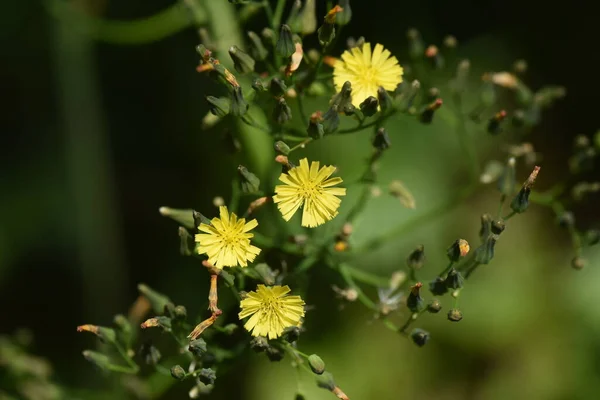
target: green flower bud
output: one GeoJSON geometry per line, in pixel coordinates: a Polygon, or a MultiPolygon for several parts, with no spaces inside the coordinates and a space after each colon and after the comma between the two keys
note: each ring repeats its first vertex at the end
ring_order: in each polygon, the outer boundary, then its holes
{"type": "Polygon", "coordinates": [[[409,43],[409,55],[412,60],[416,60],[421,58],[424,56],[425,48],[423,41],[420,34],[418,30],[413,28],[407,31],[407,36],[409,43]]]}
{"type": "Polygon", "coordinates": [[[469,243],[463,239],[457,239],[447,250],[447,256],[451,262],[457,262],[462,257],[466,256],[470,249],[469,243]]]}
{"type": "Polygon", "coordinates": [[[497,113],[491,118],[489,120],[487,126],[487,132],[493,135],[497,135],[503,131],[502,127],[502,123],[505,119],[507,115],[506,110],[502,110],[497,113]]]}
{"type": "Polygon", "coordinates": [[[574,227],[575,221],[575,217],[572,211],[563,211],[557,218],[557,222],[560,227],[565,229],[569,229],[573,227],[574,227]]]}
{"type": "Polygon", "coordinates": [[[97,366],[98,368],[103,369],[108,369],[112,364],[110,361],[109,357],[101,353],[95,351],[89,350],[84,350],[82,353],[85,359],[90,362],[97,366]]]}
{"type": "Polygon", "coordinates": [[[491,226],[491,230],[492,234],[499,235],[504,231],[506,226],[504,221],[500,220],[496,220],[492,222],[491,226]]]}
{"type": "Polygon", "coordinates": [[[259,189],[260,181],[258,177],[249,171],[245,166],[239,165],[238,168],[238,172],[240,179],[242,192],[248,194],[256,193],[259,189]]]}
{"type": "Polygon", "coordinates": [[[333,376],[330,372],[325,371],[321,374],[317,376],[317,384],[319,388],[322,388],[327,390],[332,391],[335,389],[336,385],[333,376]]]}
{"type": "Polygon", "coordinates": [[[120,337],[124,343],[129,344],[131,341],[133,334],[133,328],[130,322],[125,316],[121,314],[116,314],[113,320],[114,324],[117,326],[120,337]]]}
{"type": "Polygon", "coordinates": [[[257,60],[261,61],[267,58],[268,54],[267,50],[264,46],[260,37],[253,31],[249,31],[247,34],[250,40],[252,57],[257,60]]]}
{"type": "Polygon", "coordinates": [[[276,123],[280,125],[284,124],[292,119],[291,109],[288,105],[284,97],[280,97],[277,102],[273,114],[273,118],[276,123]]]}
{"type": "Polygon", "coordinates": [[[261,352],[265,351],[269,348],[269,344],[267,338],[262,336],[258,336],[253,338],[250,342],[250,346],[253,350],[257,352],[261,352]]]}
{"type": "Polygon", "coordinates": [[[420,114],[419,119],[422,123],[426,124],[430,124],[432,122],[435,111],[439,109],[442,105],[443,103],[442,99],[438,99],[423,108],[420,114]]]}
{"type": "Polygon", "coordinates": [[[316,0],[305,0],[303,9],[299,12],[298,16],[301,26],[300,32],[305,35],[311,34],[317,29],[316,6],[316,0]]]}
{"type": "Polygon", "coordinates": [[[323,47],[327,47],[333,40],[334,39],[336,34],[335,30],[335,26],[334,24],[324,23],[318,30],[318,38],[320,43],[323,47]]]}
{"type": "Polygon", "coordinates": [[[376,131],[372,144],[375,149],[381,152],[385,150],[391,146],[391,142],[388,134],[385,128],[381,127],[376,131]]]}
{"type": "Polygon", "coordinates": [[[266,285],[273,285],[275,282],[276,273],[265,263],[260,263],[255,266],[254,269],[258,274],[259,279],[263,281],[266,285]]]}
{"type": "Polygon", "coordinates": [[[379,104],[381,108],[382,113],[386,114],[385,113],[393,109],[393,100],[390,96],[389,94],[383,87],[379,87],[377,90],[377,96],[379,104]]]}
{"type": "Polygon", "coordinates": [[[365,117],[370,117],[376,114],[378,109],[378,102],[376,98],[372,96],[368,96],[360,105],[360,109],[361,111],[365,117]]]}
{"type": "Polygon", "coordinates": [[[531,191],[532,190],[528,187],[523,186],[521,189],[511,202],[510,206],[513,211],[517,213],[522,213],[526,211],[529,205],[529,196],[531,191]]]}
{"type": "Polygon", "coordinates": [[[413,106],[415,100],[420,91],[421,84],[418,80],[414,80],[409,86],[405,84],[398,87],[402,88],[399,95],[395,97],[398,107],[401,112],[409,112],[413,106]]]}
{"type": "Polygon", "coordinates": [[[244,115],[248,111],[249,105],[244,98],[241,87],[235,87],[231,93],[231,106],[230,110],[232,115],[240,117],[244,115]]]}
{"type": "Polygon", "coordinates": [[[475,251],[475,261],[481,264],[487,264],[493,259],[494,255],[494,250],[496,242],[498,237],[492,234],[488,236],[488,237],[475,251]]]}
{"type": "Polygon", "coordinates": [[[210,368],[202,368],[198,376],[199,381],[206,385],[213,385],[216,379],[216,375],[215,371],[210,368]]]}
{"type": "Polygon", "coordinates": [[[284,329],[283,335],[282,335],[287,342],[291,343],[296,342],[299,338],[301,332],[301,328],[296,326],[292,326],[284,329]]]}
{"type": "Polygon", "coordinates": [[[449,272],[445,280],[446,286],[449,290],[450,289],[454,290],[462,288],[464,284],[464,279],[461,273],[455,269],[453,267],[449,272]]]}
{"type": "Polygon", "coordinates": [[[234,63],[234,67],[239,73],[244,74],[249,73],[254,71],[255,65],[255,60],[251,56],[234,45],[229,48],[228,52],[234,63]]]}
{"type": "Polygon", "coordinates": [[[411,339],[417,346],[422,347],[429,341],[430,336],[429,332],[426,331],[419,328],[415,328],[411,333],[410,335],[411,339]]]}
{"type": "Polygon", "coordinates": [[[407,258],[407,266],[413,269],[419,269],[423,266],[425,262],[425,258],[424,245],[419,245],[416,249],[411,252],[407,258]]]}
{"type": "Polygon", "coordinates": [[[446,285],[446,283],[444,279],[438,276],[434,280],[429,283],[429,288],[430,292],[434,295],[440,296],[446,293],[447,293],[448,289],[446,285]]]}
{"type": "Polygon", "coordinates": [[[290,152],[290,148],[287,144],[282,141],[277,141],[274,145],[274,149],[279,153],[284,155],[288,155],[290,152]]]}
{"type": "Polygon", "coordinates": [[[573,269],[579,270],[583,269],[586,265],[587,264],[586,260],[583,257],[577,256],[573,258],[571,262],[571,265],[573,269]]]}
{"type": "Polygon", "coordinates": [[[325,364],[323,360],[317,355],[315,354],[311,354],[308,358],[308,362],[311,369],[315,374],[320,375],[324,373],[325,371],[325,364]]]}
{"type": "Polygon", "coordinates": [[[162,294],[155,291],[143,283],[138,285],[138,290],[150,303],[154,312],[159,313],[163,312],[166,304],[168,303],[172,303],[170,299],[166,296],[162,294]]]}
{"type": "Polygon", "coordinates": [[[187,317],[187,311],[186,307],[182,305],[179,305],[175,307],[174,312],[174,318],[182,320],[185,320],[187,317]]]}
{"type": "Polygon", "coordinates": [[[292,32],[289,26],[285,24],[281,25],[279,37],[276,44],[276,50],[279,55],[285,58],[289,58],[295,51],[295,44],[293,40],[292,32]]]}
{"type": "Polygon", "coordinates": [[[261,34],[262,38],[268,42],[271,46],[275,46],[276,44],[276,37],[275,33],[271,28],[265,27],[261,32],[261,34]]]}
{"type": "Polygon", "coordinates": [[[352,104],[352,93],[351,82],[346,81],[343,85],[339,93],[334,96],[332,100],[331,105],[336,105],[339,110],[344,110],[347,106],[352,104]]]}
{"type": "Polygon", "coordinates": [[[222,97],[218,98],[213,96],[207,96],[206,99],[210,106],[209,111],[214,115],[221,118],[229,114],[230,108],[230,99],[222,97]]]}
{"type": "Polygon", "coordinates": [[[449,320],[453,322],[459,322],[461,319],[462,321],[463,316],[461,311],[457,309],[450,309],[447,315],[448,319],[449,320]]]}
{"type": "Polygon", "coordinates": [[[140,353],[146,364],[154,366],[158,364],[162,356],[159,350],[153,345],[149,343],[146,343],[141,346],[140,353]]]}
{"type": "Polygon", "coordinates": [[[193,354],[198,357],[199,357],[206,353],[207,351],[207,347],[206,342],[201,337],[190,342],[188,346],[188,350],[193,354]]]}
{"type": "Polygon", "coordinates": [[[194,210],[192,210],[192,215],[194,222],[194,227],[198,228],[197,227],[201,224],[205,224],[209,225],[211,222],[210,220],[200,213],[194,210]]]}
{"type": "Polygon", "coordinates": [[[600,243],[600,230],[596,229],[591,229],[587,231],[586,231],[584,235],[583,240],[586,246],[593,246],[599,243],[600,243]]]}
{"type": "Polygon", "coordinates": [[[493,219],[491,215],[486,213],[481,216],[481,225],[479,233],[479,236],[482,242],[486,241],[491,232],[491,227],[493,219]]]}
{"type": "Polygon", "coordinates": [[[433,45],[429,45],[426,49],[424,54],[429,63],[436,69],[440,69],[444,67],[445,61],[437,46],[433,45]]]}
{"type": "Polygon", "coordinates": [[[285,84],[281,79],[277,78],[273,78],[270,83],[270,85],[269,89],[271,94],[276,97],[280,97],[284,95],[287,90],[287,86],[285,84]]]}
{"type": "Polygon", "coordinates": [[[179,365],[174,365],[170,370],[171,376],[175,379],[179,380],[183,380],[186,376],[186,374],[183,368],[179,365]]]}
{"type": "Polygon", "coordinates": [[[284,357],[285,353],[280,349],[276,347],[272,346],[271,346],[266,349],[266,354],[268,359],[272,362],[277,362],[281,361],[284,357]]]}
{"type": "Polygon", "coordinates": [[[413,286],[412,286],[406,302],[409,309],[413,312],[420,312],[424,307],[424,301],[420,294],[420,290],[422,286],[422,283],[418,282],[413,286]]]}
{"type": "Polygon", "coordinates": [[[268,90],[267,88],[261,79],[257,78],[253,80],[252,84],[252,88],[258,93],[262,93],[267,91],[268,90]]]}
{"type": "Polygon", "coordinates": [[[350,1],[348,0],[339,0],[338,3],[342,8],[342,12],[341,10],[338,14],[337,12],[335,23],[341,26],[346,25],[350,22],[350,21],[352,17],[352,11],[350,5],[350,1]]]}
{"type": "Polygon", "coordinates": [[[328,134],[334,132],[338,129],[340,122],[337,105],[332,105],[329,109],[323,116],[323,124],[324,132],[328,134]]]}
{"type": "Polygon", "coordinates": [[[516,184],[515,167],[516,161],[514,157],[510,157],[508,161],[500,178],[498,181],[498,189],[502,195],[507,196],[513,195],[515,188],[516,184]]]}
{"type": "Polygon", "coordinates": [[[178,229],[178,234],[180,238],[180,254],[184,256],[190,256],[194,254],[194,250],[196,246],[194,238],[188,231],[186,228],[180,226],[178,229]]]}
{"type": "Polygon", "coordinates": [[[437,313],[441,310],[442,306],[439,300],[437,299],[433,299],[427,306],[427,311],[431,313],[437,313]]]}

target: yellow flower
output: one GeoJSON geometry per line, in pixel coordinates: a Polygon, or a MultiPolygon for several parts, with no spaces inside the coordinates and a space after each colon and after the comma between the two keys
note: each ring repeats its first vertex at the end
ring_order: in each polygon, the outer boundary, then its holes
{"type": "Polygon", "coordinates": [[[387,50],[385,50],[381,44],[376,44],[372,53],[370,43],[366,43],[361,47],[355,47],[344,52],[339,60],[334,65],[334,82],[337,91],[340,91],[343,85],[348,80],[352,86],[352,103],[357,107],[369,96],[377,97],[377,90],[380,86],[389,91],[395,90],[398,84],[402,82],[403,69],[399,64],[397,59],[387,50]]]}
{"type": "Polygon", "coordinates": [[[207,254],[209,258],[208,260],[214,267],[218,268],[238,266],[246,267],[249,260],[251,263],[260,252],[260,249],[250,244],[250,240],[254,235],[248,232],[255,228],[258,224],[255,218],[247,223],[244,218],[239,219],[234,213],[229,213],[226,206],[220,206],[220,218],[213,218],[209,225],[203,223],[197,228],[204,233],[195,234],[195,240],[198,244],[197,251],[200,254],[207,254]]]}
{"type": "Polygon", "coordinates": [[[286,185],[277,185],[275,189],[276,195],[272,197],[287,222],[303,204],[302,226],[309,227],[316,227],[335,217],[341,201],[337,196],[343,196],[347,193],[345,188],[332,188],[344,180],[338,177],[328,178],[335,172],[336,168],[332,166],[325,166],[319,169],[319,162],[312,162],[309,169],[308,160],[305,158],[300,161],[300,165],[291,169],[286,173],[282,173],[278,179],[286,185]]]}
{"type": "Polygon", "coordinates": [[[248,292],[247,297],[240,302],[241,311],[238,315],[240,319],[250,316],[244,327],[254,336],[263,336],[273,340],[281,335],[286,327],[299,326],[301,317],[305,316],[304,303],[300,296],[287,296],[291,289],[287,286],[276,286],[268,287],[264,285],[258,285],[256,292],[248,292]]]}

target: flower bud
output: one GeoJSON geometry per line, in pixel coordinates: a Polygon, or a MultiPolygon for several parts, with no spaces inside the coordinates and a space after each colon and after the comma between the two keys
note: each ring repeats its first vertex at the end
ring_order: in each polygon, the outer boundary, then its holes
{"type": "Polygon", "coordinates": [[[192,210],[192,216],[194,221],[195,227],[198,227],[202,223],[209,225],[211,222],[210,220],[200,213],[194,210],[192,210]]]}
{"type": "Polygon", "coordinates": [[[491,215],[486,213],[481,216],[481,225],[479,233],[479,236],[482,242],[485,241],[490,234],[491,232],[491,227],[493,219],[491,215]]]}
{"type": "Polygon", "coordinates": [[[583,240],[586,246],[593,246],[599,243],[600,243],[600,230],[596,229],[591,229],[586,231],[584,235],[583,240]]]}
{"type": "Polygon", "coordinates": [[[502,110],[497,113],[488,121],[487,128],[488,133],[495,135],[496,135],[502,132],[502,121],[504,121],[507,115],[506,110],[502,110]]]}
{"type": "Polygon", "coordinates": [[[274,149],[279,153],[284,155],[288,155],[290,152],[290,148],[285,142],[281,141],[277,141],[274,145],[274,149]]]}
{"type": "Polygon", "coordinates": [[[377,97],[382,113],[385,113],[393,109],[393,100],[390,96],[388,92],[382,87],[377,88],[377,97]]]}
{"type": "Polygon", "coordinates": [[[372,96],[368,96],[360,105],[360,109],[364,116],[366,117],[370,117],[377,113],[378,107],[378,102],[376,98],[372,96]]]}
{"type": "Polygon", "coordinates": [[[422,347],[429,341],[430,336],[429,332],[419,328],[414,328],[410,335],[411,339],[417,346],[422,347]]]}
{"type": "Polygon", "coordinates": [[[174,379],[179,380],[183,380],[186,376],[185,370],[179,365],[174,365],[170,370],[171,375],[174,379]]]}
{"type": "Polygon", "coordinates": [[[265,263],[259,263],[254,267],[254,271],[258,274],[257,278],[263,281],[268,286],[275,284],[276,273],[265,263]]]}
{"type": "Polygon", "coordinates": [[[207,96],[206,99],[210,106],[209,111],[214,115],[221,118],[229,114],[230,108],[230,99],[222,97],[218,98],[213,96],[207,96]]]}
{"type": "Polygon", "coordinates": [[[234,63],[234,67],[236,71],[242,74],[253,72],[255,67],[255,60],[251,56],[234,45],[229,48],[228,52],[234,63]]]}
{"type": "Polygon", "coordinates": [[[450,309],[447,315],[448,319],[449,320],[453,322],[459,322],[461,319],[462,321],[463,316],[461,311],[457,309],[450,309]]]}
{"type": "Polygon", "coordinates": [[[451,262],[456,262],[462,257],[466,256],[470,249],[469,243],[463,239],[457,239],[447,250],[447,256],[451,262]]]}
{"type": "Polygon", "coordinates": [[[323,116],[323,125],[324,131],[326,134],[335,132],[338,129],[340,122],[337,105],[332,105],[329,109],[323,116]]]}
{"type": "Polygon", "coordinates": [[[285,24],[281,25],[279,36],[275,48],[279,55],[285,58],[289,58],[295,51],[295,44],[293,40],[292,32],[289,26],[285,24]]]}
{"type": "Polygon", "coordinates": [[[99,326],[88,324],[77,327],[77,332],[89,332],[95,334],[102,342],[107,343],[111,343],[111,344],[116,342],[116,335],[115,331],[111,328],[99,326]]]}
{"type": "Polygon", "coordinates": [[[516,183],[516,175],[515,169],[516,161],[514,157],[510,157],[508,161],[500,178],[498,181],[498,190],[505,196],[509,196],[513,194],[515,189],[516,183]]]}
{"type": "Polygon", "coordinates": [[[335,22],[340,26],[347,25],[350,21],[352,17],[352,11],[350,5],[350,1],[348,0],[340,0],[338,1],[339,7],[340,5],[342,9],[336,16],[335,22]]]}
{"type": "Polygon", "coordinates": [[[458,64],[455,77],[450,83],[450,87],[452,91],[456,94],[462,94],[465,90],[467,86],[468,79],[470,71],[470,62],[468,59],[464,59],[458,64]]]}
{"type": "Polygon", "coordinates": [[[143,343],[140,349],[140,354],[143,359],[147,365],[153,366],[157,365],[162,357],[160,351],[153,345],[149,343],[143,343]]]}
{"type": "Polygon", "coordinates": [[[167,303],[172,303],[170,299],[166,296],[162,294],[155,291],[146,285],[144,284],[138,284],[138,290],[150,303],[155,313],[162,313],[167,303]]]}
{"type": "Polygon", "coordinates": [[[278,78],[273,78],[270,83],[269,88],[270,93],[274,96],[276,97],[280,97],[284,95],[288,88],[282,80],[278,78]]]}
{"type": "Polygon", "coordinates": [[[429,288],[430,292],[434,295],[440,296],[446,293],[447,293],[448,289],[446,285],[446,283],[444,279],[438,276],[434,280],[429,283],[429,288]]]}
{"type": "Polygon", "coordinates": [[[294,400],[306,400],[306,398],[301,393],[297,393],[295,396],[294,400]]]}
{"type": "Polygon", "coordinates": [[[320,375],[324,373],[325,371],[325,364],[323,360],[317,355],[315,354],[311,354],[308,358],[308,362],[311,369],[315,374],[320,375]]]}
{"type": "Polygon", "coordinates": [[[143,322],[140,326],[143,329],[145,329],[153,327],[159,327],[164,331],[169,332],[171,329],[171,319],[165,316],[157,316],[159,317],[150,318],[143,322]]]}
{"type": "Polygon", "coordinates": [[[491,230],[492,234],[499,235],[504,231],[506,226],[503,220],[494,220],[491,225],[491,230]]]}
{"type": "Polygon", "coordinates": [[[424,54],[425,47],[419,31],[413,28],[408,30],[407,36],[409,43],[409,55],[412,60],[416,60],[422,58],[424,54]]]}
{"type": "Polygon", "coordinates": [[[407,264],[410,268],[415,269],[419,269],[423,266],[425,262],[425,258],[424,245],[419,245],[416,249],[411,252],[407,258],[407,264]]]}
{"type": "Polygon", "coordinates": [[[336,15],[343,10],[339,5],[337,5],[329,11],[325,17],[324,23],[318,30],[318,38],[320,43],[323,47],[327,47],[331,43],[335,37],[335,27],[336,15]]]}
{"type": "Polygon", "coordinates": [[[316,0],[305,0],[303,9],[298,13],[298,18],[301,24],[300,32],[304,35],[308,35],[316,31],[317,26],[316,9],[316,0]]]}
{"type": "Polygon", "coordinates": [[[258,336],[253,338],[250,342],[250,347],[256,352],[261,352],[265,351],[269,348],[269,344],[267,338],[262,336],[258,336]]]}
{"type": "Polygon", "coordinates": [[[292,119],[291,109],[288,105],[284,97],[280,97],[277,101],[273,114],[273,118],[276,123],[280,125],[284,124],[292,119]]]}
{"type": "Polygon", "coordinates": [[[178,235],[180,239],[180,254],[184,256],[189,256],[193,255],[196,245],[194,238],[188,231],[186,228],[180,226],[178,229],[178,235]]]}
{"type": "Polygon", "coordinates": [[[569,211],[563,211],[557,218],[558,225],[562,228],[567,229],[569,229],[573,227],[575,223],[575,218],[573,212],[569,211]]]}
{"type": "Polygon", "coordinates": [[[174,312],[174,317],[175,319],[184,320],[187,318],[187,311],[186,307],[182,305],[179,305],[175,307],[174,312]]]}
{"type": "Polygon", "coordinates": [[[321,139],[324,135],[325,131],[324,132],[324,127],[322,123],[323,119],[320,112],[316,111],[311,117],[309,121],[309,125],[307,130],[308,136],[315,140],[321,139]]]}
{"type": "Polygon", "coordinates": [[[89,350],[84,350],[82,353],[85,359],[90,362],[97,366],[98,368],[103,369],[108,369],[112,364],[110,361],[109,357],[104,354],[95,351],[89,350]]]}
{"type": "Polygon", "coordinates": [[[413,107],[413,103],[420,91],[421,85],[418,80],[414,80],[410,85],[404,85],[401,93],[397,97],[398,109],[402,112],[407,112],[413,107]]]}
{"type": "Polygon", "coordinates": [[[253,58],[257,60],[261,61],[267,58],[268,54],[267,50],[264,46],[260,37],[253,31],[249,31],[247,34],[250,41],[250,50],[253,58]]]}
{"type": "Polygon", "coordinates": [[[384,127],[380,127],[376,132],[372,143],[374,148],[379,151],[381,152],[385,150],[391,146],[391,142],[388,134],[384,127]]]}
{"type": "Polygon", "coordinates": [[[216,379],[216,375],[215,371],[210,368],[202,368],[198,376],[199,381],[206,385],[210,385],[214,383],[216,379]]]}
{"type": "Polygon", "coordinates": [[[432,66],[436,69],[440,69],[444,67],[445,61],[439,50],[437,46],[433,45],[429,45],[425,51],[425,56],[429,61],[432,66]]]}
{"type": "Polygon", "coordinates": [[[400,201],[403,206],[410,209],[416,209],[416,202],[413,195],[407,187],[400,181],[395,180],[390,183],[389,188],[389,193],[400,201]]]}
{"type": "Polygon", "coordinates": [[[459,289],[463,287],[464,283],[464,279],[461,273],[454,268],[452,268],[449,272],[445,280],[446,288],[454,290],[459,289]]]}
{"type": "Polygon", "coordinates": [[[207,352],[207,347],[206,342],[201,337],[190,342],[188,346],[188,350],[197,357],[200,357],[207,352]]]}
{"type": "Polygon", "coordinates": [[[475,251],[475,261],[481,264],[487,264],[493,259],[495,246],[498,236],[491,234],[485,240],[475,251]]]}
{"type": "Polygon", "coordinates": [[[529,202],[529,197],[531,190],[531,188],[534,183],[540,168],[541,167],[536,166],[531,174],[511,203],[510,207],[514,212],[519,213],[523,213],[528,208],[529,202]]]}
{"type": "Polygon", "coordinates": [[[319,388],[322,388],[327,390],[332,391],[335,389],[336,385],[333,376],[330,372],[325,371],[317,377],[317,384],[319,388]]]}
{"type": "Polygon", "coordinates": [[[583,257],[577,256],[578,257],[574,257],[571,262],[571,265],[573,269],[579,270],[583,269],[586,265],[586,261],[583,257]]]}
{"type": "Polygon", "coordinates": [[[118,327],[118,333],[123,342],[128,344],[132,338],[133,328],[130,322],[125,316],[121,314],[116,314],[113,320],[114,324],[118,327]]]}
{"type": "Polygon", "coordinates": [[[451,35],[446,35],[443,41],[444,45],[444,46],[450,49],[454,49],[458,46],[458,42],[455,36],[451,35]]]}
{"type": "Polygon", "coordinates": [[[422,286],[422,283],[418,282],[411,287],[410,293],[407,298],[407,307],[413,312],[417,312],[421,311],[424,307],[424,301],[420,294],[420,290],[422,286]]]}
{"type": "Polygon", "coordinates": [[[422,123],[426,124],[430,124],[432,122],[435,111],[441,107],[443,103],[442,99],[438,99],[436,100],[425,107],[423,109],[421,112],[419,119],[422,123]]]}
{"type": "Polygon", "coordinates": [[[249,105],[244,98],[242,91],[242,88],[238,86],[239,87],[234,87],[230,95],[231,99],[230,110],[232,115],[240,117],[244,115],[248,111],[249,105]]]}
{"type": "Polygon", "coordinates": [[[433,299],[427,306],[427,311],[431,313],[437,313],[441,310],[442,306],[439,300],[437,299],[433,299]]]}
{"type": "Polygon", "coordinates": [[[352,91],[351,82],[345,81],[339,93],[335,94],[330,104],[331,105],[337,105],[338,110],[342,110],[348,105],[352,105],[352,91]]]}
{"type": "Polygon", "coordinates": [[[292,343],[298,341],[301,332],[301,328],[297,326],[292,326],[284,329],[283,335],[282,335],[287,342],[292,343]]]}
{"type": "Polygon", "coordinates": [[[285,353],[280,349],[276,347],[270,346],[266,349],[266,354],[268,359],[272,362],[277,362],[281,361],[284,357],[285,353]]]}
{"type": "Polygon", "coordinates": [[[240,179],[242,191],[247,194],[256,193],[259,189],[260,181],[258,177],[249,171],[245,166],[239,165],[238,168],[238,172],[240,179]]]}

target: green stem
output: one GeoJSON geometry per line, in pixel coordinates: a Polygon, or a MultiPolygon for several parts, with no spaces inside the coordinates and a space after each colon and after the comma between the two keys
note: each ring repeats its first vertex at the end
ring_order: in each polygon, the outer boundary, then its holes
{"type": "Polygon", "coordinates": [[[454,264],[454,261],[450,261],[449,265],[438,275],[441,279],[442,278],[450,271],[454,264]]]}
{"type": "Polygon", "coordinates": [[[389,279],[375,275],[363,270],[355,268],[349,265],[344,266],[345,271],[351,278],[366,284],[376,287],[386,288],[390,285],[389,279]]]}
{"type": "Polygon", "coordinates": [[[286,1],[284,0],[278,0],[272,20],[272,26],[275,31],[277,31],[281,23],[281,21],[286,1]]]}
{"type": "Polygon", "coordinates": [[[474,273],[477,268],[482,264],[478,262],[474,262],[472,266],[466,271],[465,275],[465,279],[468,279],[472,273],[474,273]]]}
{"type": "Polygon", "coordinates": [[[359,301],[368,308],[374,311],[379,312],[379,308],[377,306],[362,290],[354,281],[352,274],[350,270],[346,264],[341,264],[338,266],[338,270],[341,276],[349,287],[353,288],[357,292],[359,301]]]}
{"type": "Polygon", "coordinates": [[[504,218],[503,216],[503,220],[507,221],[508,220],[510,219],[518,213],[515,211],[513,211],[507,215],[504,218]]]}
{"type": "Polygon", "coordinates": [[[462,100],[460,96],[454,98],[455,102],[457,121],[456,133],[461,147],[466,155],[468,160],[469,168],[470,182],[473,183],[478,182],[479,178],[479,165],[475,143],[472,139],[467,128],[464,114],[462,108],[462,100]]]}

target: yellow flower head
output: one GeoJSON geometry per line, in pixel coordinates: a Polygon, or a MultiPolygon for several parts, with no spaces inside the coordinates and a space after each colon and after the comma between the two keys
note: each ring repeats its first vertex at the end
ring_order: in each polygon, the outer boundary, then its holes
{"type": "Polygon", "coordinates": [[[347,193],[345,188],[337,188],[331,187],[344,181],[340,177],[328,178],[335,172],[336,168],[332,166],[325,166],[320,169],[319,162],[313,162],[309,168],[308,160],[305,158],[300,161],[300,165],[291,169],[286,173],[282,173],[278,179],[286,185],[277,185],[275,189],[276,195],[272,197],[287,222],[303,204],[302,226],[309,227],[316,227],[335,217],[341,201],[337,196],[343,196],[347,193]]]}
{"type": "Polygon", "coordinates": [[[370,43],[366,43],[361,47],[355,47],[344,52],[339,60],[334,65],[334,70],[333,77],[336,90],[340,91],[343,85],[348,80],[352,86],[352,102],[354,106],[358,107],[367,97],[372,96],[377,97],[377,91],[380,86],[389,91],[395,90],[398,84],[402,82],[403,69],[399,64],[397,59],[387,50],[385,50],[381,44],[376,44],[372,53],[370,43]]]}
{"type": "Polygon", "coordinates": [[[238,266],[246,267],[249,260],[251,263],[260,252],[260,249],[250,244],[250,240],[254,235],[248,232],[255,228],[258,224],[255,218],[247,223],[244,218],[239,219],[234,213],[229,213],[226,206],[220,206],[220,218],[213,218],[209,225],[202,223],[198,228],[202,233],[195,235],[195,240],[198,244],[197,251],[200,254],[207,254],[209,258],[208,260],[214,267],[218,268],[238,266]]]}
{"type": "Polygon", "coordinates": [[[247,297],[240,302],[241,311],[238,315],[240,319],[250,316],[244,327],[254,336],[263,336],[273,340],[281,335],[285,328],[299,325],[301,317],[305,316],[304,303],[300,296],[287,296],[291,289],[287,286],[275,286],[269,287],[259,284],[256,291],[248,292],[247,297]]]}

